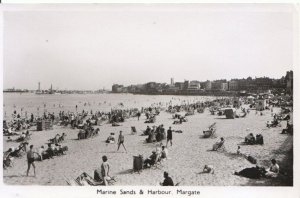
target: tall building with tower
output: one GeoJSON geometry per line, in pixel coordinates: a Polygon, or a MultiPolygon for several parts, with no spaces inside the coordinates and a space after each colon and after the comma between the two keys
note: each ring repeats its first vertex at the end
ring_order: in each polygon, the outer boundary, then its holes
{"type": "Polygon", "coordinates": [[[171,78],[171,86],[172,86],[176,85],[174,83],[174,78],[171,78]]]}

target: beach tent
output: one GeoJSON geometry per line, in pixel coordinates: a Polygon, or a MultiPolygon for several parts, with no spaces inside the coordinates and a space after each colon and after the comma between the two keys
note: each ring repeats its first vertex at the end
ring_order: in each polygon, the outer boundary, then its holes
{"type": "Polygon", "coordinates": [[[224,112],[225,114],[227,119],[234,119],[236,115],[236,110],[233,108],[226,108],[225,110],[224,108],[224,112]]]}
{"type": "Polygon", "coordinates": [[[265,109],[267,104],[266,105],[266,100],[264,99],[260,99],[256,101],[256,110],[261,111],[265,109]]]}

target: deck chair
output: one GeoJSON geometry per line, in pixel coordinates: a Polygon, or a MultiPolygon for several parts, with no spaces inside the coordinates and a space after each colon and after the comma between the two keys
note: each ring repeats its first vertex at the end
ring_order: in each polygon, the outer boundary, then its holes
{"type": "Polygon", "coordinates": [[[226,151],[225,150],[224,142],[220,143],[216,143],[213,145],[213,149],[211,150],[216,151],[220,151],[218,150],[222,151],[226,151]]]}
{"type": "Polygon", "coordinates": [[[178,182],[173,186],[179,186],[180,184],[184,179],[185,178],[181,179],[182,180],[178,182]]]}
{"type": "Polygon", "coordinates": [[[92,177],[87,174],[88,173],[83,172],[82,174],[75,179],[70,179],[66,177],[65,178],[68,185],[75,186],[94,186],[101,185],[103,182],[102,183],[95,181],[92,177]]]}
{"type": "Polygon", "coordinates": [[[131,126],[131,134],[133,135],[137,134],[137,130],[136,130],[135,126],[131,126]]]}
{"type": "Polygon", "coordinates": [[[163,167],[162,160],[160,155],[158,155],[155,163],[151,166],[150,167],[150,168],[155,169],[162,169],[163,167]]]}
{"type": "Polygon", "coordinates": [[[226,149],[224,143],[220,145],[219,146],[217,149],[217,151],[226,151],[226,149]]]}
{"type": "MultiPolygon", "coordinates": [[[[68,185],[75,186],[97,186],[104,185],[104,182],[102,181],[97,181],[85,172],[82,173],[82,174],[75,179],[70,179],[65,176],[64,176],[66,181],[68,185]]],[[[116,183],[115,177],[111,177],[111,178],[108,182],[109,185],[113,185],[115,181],[116,183]]]]}

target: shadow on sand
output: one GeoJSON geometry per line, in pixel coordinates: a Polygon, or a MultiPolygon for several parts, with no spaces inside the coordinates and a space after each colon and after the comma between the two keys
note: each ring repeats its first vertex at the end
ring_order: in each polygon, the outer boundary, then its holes
{"type": "Polygon", "coordinates": [[[127,169],[129,170],[125,170],[117,173],[119,175],[123,175],[130,174],[134,173],[134,170],[132,169],[127,169]]]}
{"type": "Polygon", "coordinates": [[[19,175],[11,175],[7,176],[3,176],[3,178],[11,178],[24,177],[35,177],[33,176],[19,175]]]}

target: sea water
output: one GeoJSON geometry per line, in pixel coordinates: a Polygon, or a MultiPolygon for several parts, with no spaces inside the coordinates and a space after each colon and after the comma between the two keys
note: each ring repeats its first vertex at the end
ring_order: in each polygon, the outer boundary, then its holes
{"type": "Polygon", "coordinates": [[[44,112],[54,113],[57,115],[60,111],[71,112],[82,112],[82,110],[95,112],[96,111],[102,111],[107,112],[113,109],[123,109],[147,107],[156,106],[166,107],[170,105],[191,104],[199,101],[202,102],[215,99],[217,97],[205,96],[185,96],[163,95],[144,95],[122,94],[109,94],[111,93],[103,94],[46,94],[40,95],[32,93],[3,93],[3,120],[10,120],[15,110],[22,117],[30,117],[31,112],[36,116],[40,116],[44,114],[44,112]]]}

